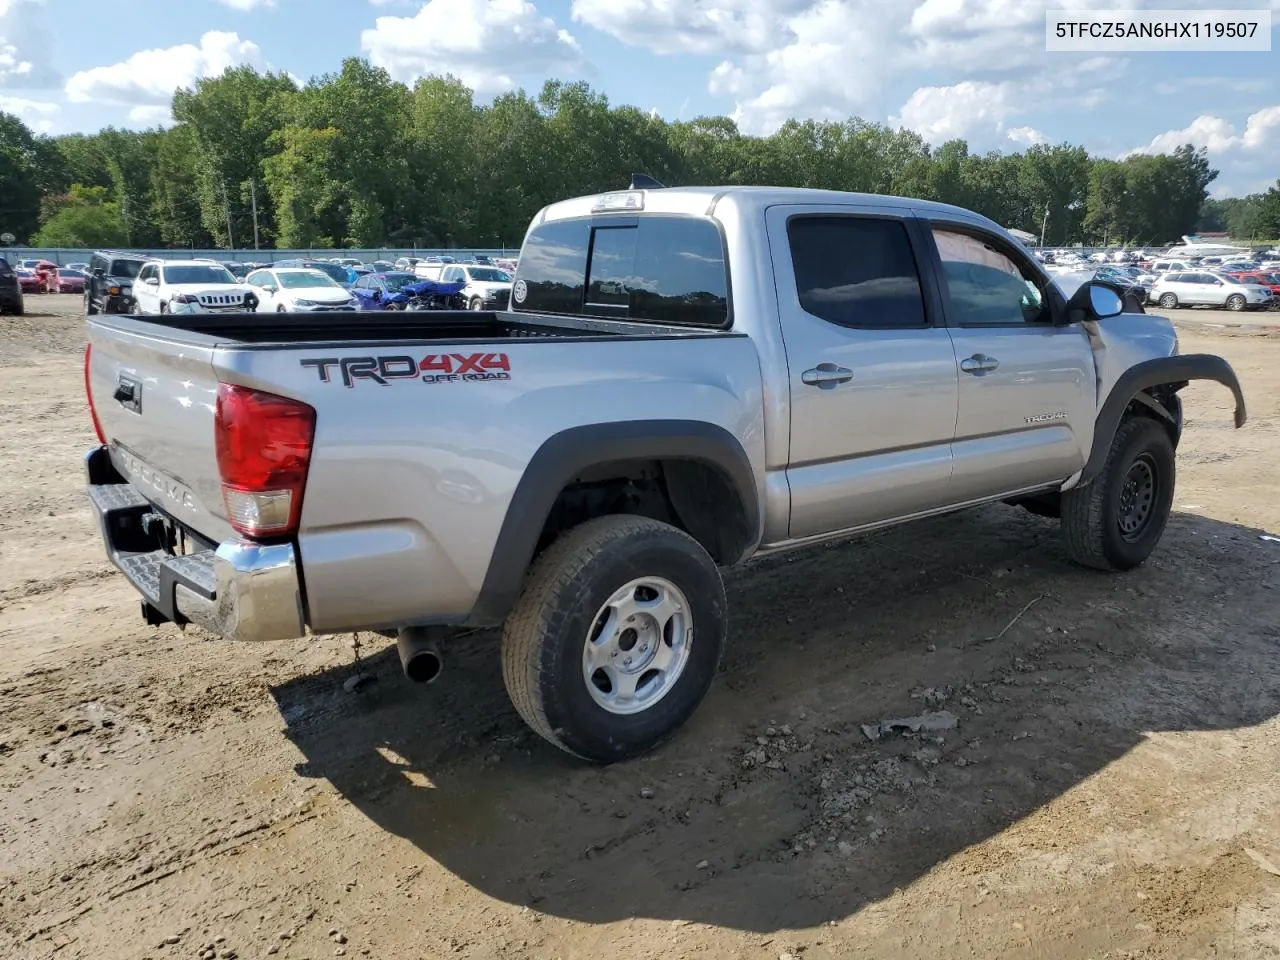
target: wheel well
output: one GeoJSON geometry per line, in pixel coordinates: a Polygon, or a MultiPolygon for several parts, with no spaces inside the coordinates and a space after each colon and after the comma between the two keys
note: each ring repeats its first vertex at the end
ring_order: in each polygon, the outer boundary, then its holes
{"type": "Polygon", "coordinates": [[[644,516],[676,526],[697,540],[718,564],[728,565],[742,558],[754,535],[742,497],[726,474],[714,464],[696,459],[673,458],[617,461],[594,466],[576,475],[557,495],[540,534],[535,551],[538,555],[562,533],[588,520],[607,514],[630,514],[644,516]]]}
{"type": "Polygon", "coordinates": [[[1179,443],[1182,430],[1182,415],[1181,400],[1177,392],[1187,384],[1183,382],[1158,384],[1140,391],[1131,399],[1125,410],[1122,421],[1139,416],[1145,417],[1161,424],[1169,435],[1171,441],[1176,450],[1179,443]]]}

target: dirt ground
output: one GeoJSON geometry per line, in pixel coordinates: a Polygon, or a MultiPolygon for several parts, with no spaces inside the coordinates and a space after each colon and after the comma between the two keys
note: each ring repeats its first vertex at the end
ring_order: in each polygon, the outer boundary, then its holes
{"type": "Polygon", "coordinates": [[[29,298],[32,316],[0,319],[0,785],[0,957],[173,958],[695,958],[1265,958],[1280,953],[1280,543],[1259,537],[1280,532],[1280,335],[1184,329],[1182,350],[1224,353],[1242,377],[1251,412],[1245,430],[1232,430],[1227,390],[1192,384],[1174,516],[1158,554],[1138,572],[1108,577],[1066,563],[1054,523],[999,505],[751,566],[730,576],[731,643],[716,687],[689,727],[648,759],[600,770],[574,762],[526,731],[505,698],[490,633],[456,642],[442,681],[425,689],[404,681],[388,640],[346,635],[251,647],[142,624],[135,593],[107,564],[82,495],[79,457],[93,440],[82,391],[79,298],[29,298]],[[958,716],[958,729],[869,740],[861,724],[944,709],[958,716]]]}

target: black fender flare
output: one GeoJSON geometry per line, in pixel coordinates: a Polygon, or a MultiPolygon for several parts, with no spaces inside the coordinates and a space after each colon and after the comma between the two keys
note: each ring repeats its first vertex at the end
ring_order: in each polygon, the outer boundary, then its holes
{"type": "Polygon", "coordinates": [[[1243,426],[1247,418],[1244,396],[1237,377],[1228,362],[1219,356],[1204,354],[1191,354],[1148,360],[1131,367],[1119,378],[1106,399],[1096,420],[1091,451],[1078,485],[1083,485],[1095,479],[1102,470],[1114,436],[1129,405],[1138,395],[1154,386],[1173,385],[1179,388],[1192,380],[1213,380],[1231,389],[1235,401],[1234,424],[1237,429],[1243,426]]]}
{"type": "Polygon", "coordinates": [[[466,623],[477,626],[499,625],[515,605],[545,523],[561,490],[586,469],[620,461],[674,459],[700,461],[718,469],[737,493],[745,509],[747,529],[759,533],[761,511],[754,472],[742,444],[727,430],[706,422],[687,420],[642,420],[591,424],[570,428],[550,436],[535,452],[515,489],[498,535],[482,587],[466,623]]]}

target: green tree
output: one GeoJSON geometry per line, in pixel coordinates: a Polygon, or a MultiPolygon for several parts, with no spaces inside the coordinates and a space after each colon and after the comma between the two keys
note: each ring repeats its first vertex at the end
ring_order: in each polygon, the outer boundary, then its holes
{"type": "Polygon", "coordinates": [[[21,243],[37,229],[41,196],[39,188],[40,179],[39,154],[36,138],[19,118],[11,114],[0,112],[0,232],[12,233],[21,243]]]}
{"type": "MultiPolygon", "coordinates": [[[[193,149],[193,165],[202,225],[223,244],[232,239],[239,243],[252,235],[251,213],[239,199],[239,185],[262,177],[262,161],[273,152],[271,135],[286,125],[292,99],[298,95],[297,87],[288,75],[281,73],[259,73],[249,66],[227,69],[221,76],[199,79],[193,88],[176,91],[172,108],[175,119],[189,129],[193,149]],[[228,218],[232,222],[228,236],[228,218]]],[[[260,206],[259,222],[270,238],[275,213],[269,200],[260,206]]]]}
{"type": "Polygon", "coordinates": [[[56,213],[43,225],[33,239],[36,246],[47,247],[83,247],[116,246],[125,243],[126,231],[119,204],[111,200],[109,188],[101,186],[89,186],[74,184],[62,199],[56,213]]]}
{"type": "Polygon", "coordinates": [[[276,210],[279,244],[296,248],[332,247],[344,229],[344,216],[337,203],[341,187],[337,175],[340,132],[332,127],[319,130],[293,124],[273,137],[273,144],[282,149],[264,162],[265,181],[276,210]]]}

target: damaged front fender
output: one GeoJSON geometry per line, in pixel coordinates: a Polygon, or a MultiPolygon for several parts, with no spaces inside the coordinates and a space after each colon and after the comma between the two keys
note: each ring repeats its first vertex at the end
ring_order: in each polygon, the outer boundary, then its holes
{"type": "Polygon", "coordinates": [[[1191,354],[1157,358],[1136,364],[1119,377],[1103,405],[1095,423],[1094,438],[1089,458],[1078,482],[1082,485],[1094,479],[1102,470],[1118,427],[1131,403],[1136,399],[1147,405],[1153,403],[1145,393],[1153,388],[1163,386],[1179,389],[1191,380],[1213,380],[1231,389],[1235,401],[1234,424],[1238,430],[1248,420],[1244,397],[1237,377],[1229,363],[1221,357],[1205,354],[1191,354]]]}

